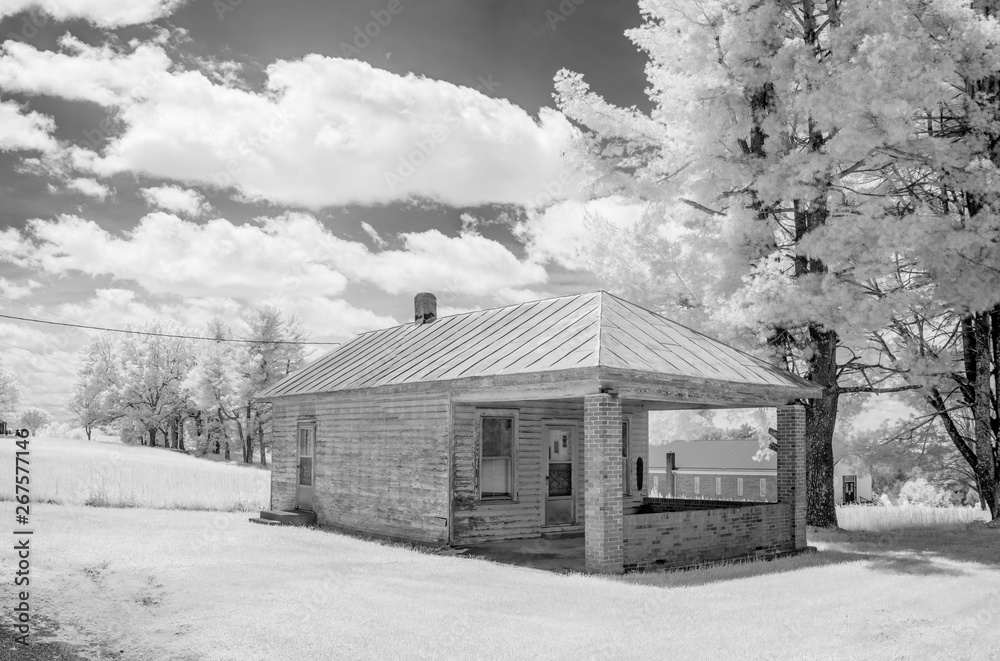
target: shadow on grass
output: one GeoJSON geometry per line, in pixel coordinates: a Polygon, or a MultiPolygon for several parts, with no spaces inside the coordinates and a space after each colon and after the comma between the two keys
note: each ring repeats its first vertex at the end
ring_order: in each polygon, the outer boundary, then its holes
{"type": "Polygon", "coordinates": [[[927,528],[915,528],[876,532],[836,530],[809,528],[808,540],[824,549],[864,553],[876,556],[897,553],[907,553],[926,558],[940,558],[958,562],[971,562],[1000,567],[1000,529],[981,523],[927,528]]]}
{"type": "MultiPolygon", "coordinates": [[[[7,622],[0,624],[0,661],[86,661],[93,658],[82,646],[51,640],[58,632],[58,626],[34,614],[27,646],[15,641],[17,634],[7,622]]],[[[113,654],[101,656],[110,659],[119,658],[113,654]]]]}
{"type": "Polygon", "coordinates": [[[661,587],[677,587],[692,586],[853,562],[866,562],[872,571],[918,576],[959,576],[968,573],[965,569],[941,562],[941,560],[977,563],[1000,568],[1000,529],[978,523],[953,527],[919,528],[877,532],[834,530],[810,528],[808,535],[809,543],[817,545],[819,552],[775,559],[723,564],[686,570],[637,572],[613,579],[629,583],[661,587]]]}
{"type": "Polygon", "coordinates": [[[760,560],[725,563],[690,569],[637,572],[613,578],[619,581],[633,584],[660,587],[686,587],[787,572],[846,563],[868,561],[872,559],[870,555],[843,551],[829,551],[767,560],[760,560]]]}

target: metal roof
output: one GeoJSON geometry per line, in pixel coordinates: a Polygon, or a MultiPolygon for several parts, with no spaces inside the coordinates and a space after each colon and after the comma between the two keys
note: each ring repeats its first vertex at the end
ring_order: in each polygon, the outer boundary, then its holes
{"type": "Polygon", "coordinates": [[[700,470],[727,470],[772,471],[776,470],[777,465],[775,452],[771,452],[769,458],[758,462],[753,459],[760,446],[756,440],[698,440],[694,441],[676,441],[663,445],[650,445],[649,450],[650,469],[663,469],[667,466],[666,457],[667,452],[673,452],[675,456],[674,466],[678,470],[693,471],[700,470]]]}
{"type": "Polygon", "coordinates": [[[258,397],[268,398],[477,377],[522,374],[590,367],[620,368],[660,375],[691,377],[745,384],[803,387],[814,386],[800,378],[648,310],[603,291],[599,291],[447,316],[428,324],[408,324],[364,333],[273,386],[258,397]]]}

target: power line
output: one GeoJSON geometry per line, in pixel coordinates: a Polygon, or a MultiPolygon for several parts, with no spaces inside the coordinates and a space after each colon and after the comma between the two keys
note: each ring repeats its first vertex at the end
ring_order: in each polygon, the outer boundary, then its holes
{"type": "Polygon", "coordinates": [[[270,341],[243,339],[218,338],[172,334],[143,331],[110,328],[34,319],[0,314],[0,318],[36,323],[109,332],[144,335],[149,336],[222,342],[228,342],[262,344],[303,345],[340,345],[341,343],[335,342],[276,341],[270,341]]]}
{"type": "Polygon", "coordinates": [[[16,304],[21,305],[36,313],[36,314],[40,311],[46,314],[63,318],[73,322],[84,323],[80,320],[58,313],[53,312],[40,305],[33,305],[1,294],[0,297],[16,304]]]}

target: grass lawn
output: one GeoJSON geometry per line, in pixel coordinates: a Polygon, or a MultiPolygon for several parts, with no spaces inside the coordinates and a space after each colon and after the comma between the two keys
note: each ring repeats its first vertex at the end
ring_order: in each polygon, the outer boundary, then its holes
{"type": "MultiPolygon", "coordinates": [[[[118,507],[143,507],[173,509],[254,511],[267,507],[271,472],[254,467],[211,461],[160,448],[124,445],[120,443],[61,438],[30,437],[31,500],[36,503],[43,502],[118,507]]],[[[0,475],[10,475],[10,479],[0,479],[0,500],[12,500],[14,495],[14,460],[16,448],[12,440],[0,444],[0,475]]]]}
{"type": "MultiPolygon", "coordinates": [[[[666,574],[636,574],[614,579],[577,575],[561,575],[380,545],[324,531],[251,525],[244,514],[35,505],[31,605],[39,626],[35,638],[67,643],[62,647],[51,645],[39,659],[271,660],[354,659],[786,659],[1000,659],[1000,530],[979,524],[943,529],[916,529],[887,533],[817,531],[809,540],[821,553],[763,563],[666,574]]],[[[0,554],[5,573],[13,563],[9,544],[0,554]]],[[[0,658],[30,658],[11,655],[9,637],[4,637],[0,658]]],[[[13,502],[0,507],[3,517],[12,521],[13,502]]],[[[3,608],[10,613],[10,592],[5,590],[3,608]]]]}

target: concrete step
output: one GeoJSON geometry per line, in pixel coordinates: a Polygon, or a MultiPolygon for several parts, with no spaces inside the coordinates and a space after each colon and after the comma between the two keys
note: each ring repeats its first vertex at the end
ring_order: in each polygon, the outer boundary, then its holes
{"type": "Polygon", "coordinates": [[[285,511],[274,511],[267,510],[262,511],[259,518],[285,525],[302,526],[314,525],[317,519],[315,512],[301,510],[285,511]]]}
{"type": "Polygon", "coordinates": [[[250,518],[249,517],[249,521],[255,523],[265,525],[282,525],[280,521],[269,519],[254,517],[250,518]]]}
{"type": "Polygon", "coordinates": [[[540,533],[541,538],[550,540],[571,538],[584,536],[584,530],[579,528],[569,528],[565,529],[558,529],[544,530],[540,533]]]}

